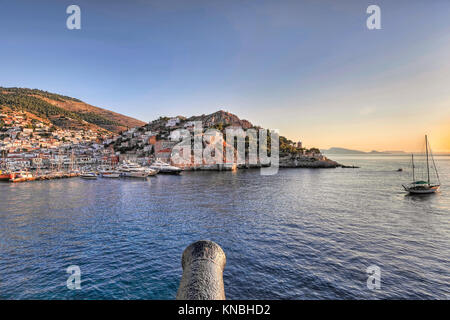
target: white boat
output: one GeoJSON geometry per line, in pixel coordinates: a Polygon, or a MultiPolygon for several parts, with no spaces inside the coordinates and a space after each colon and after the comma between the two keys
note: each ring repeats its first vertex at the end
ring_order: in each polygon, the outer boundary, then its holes
{"type": "Polygon", "coordinates": [[[154,162],[153,162],[150,168],[159,172],[157,173],[170,174],[180,174],[182,170],[183,169],[170,165],[167,163],[158,160],[154,162]]]}
{"type": "Polygon", "coordinates": [[[157,170],[151,169],[150,167],[146,167],[144,168],[148,175],[150,176],[154,176],[160,172],[157,170]]]}
{"type": "Polygon", "coordinates": [[[100,174],[102,178],[119,178],[120,176],[120,172],[113,170],[113,168],[108,166],[99,166],[98,169],[100,174]]]}
{"type": "Polygon", "coordinates": [[[429,144],[427,135],[425,136],[426,160],[426,173],[427,175],[426,180],[416,180],[415,166],[414,161],[414,154],[411,158],[412,162],[412,180],[413,182],[407,185],[403,185],[404,190],[412,194],[429,194],[437,192],[440,188],[440,181],[439,176],[429,144]],[[430,156],[431,158],[431,163],[434,168],[435,173],[438,183],[432,183],[430,175],[430,156]]]}
{"type": "Polygon", "coordinates": [[[119,167],[120,175],[124,177],[137,178],[147,178],[149,175],[153,175],[153,172],[150,174],[147,169],[137,164],[130,161],[124,161],[122,165],[119,167]]]}
{"type": "Polygon", "coordinates": [[[440,185],[432,185],[427,182],[427,181],[417,181],[404,186],[403,184],[404,190],[412,194],[429,194],[434,193],[440,189],[440,185]]]}
{"type": "Polygon", "coordinates": [[[126,172],[122,172],[121,175],[121,176],[129,178],[144,178],[144,179],[148,177],[149,175],[144,171],[130,171],[126,172]]]}
{"type": "Polygon", "coordinates": [[[112,171],[108,171],[110,172],[101,172],[101,177],[104,178],[118,178],[120,177],[120,173],[118,172],[112,171]]]}
{"type": "Polygon", "coordinates": [[[80,174],[80,177],[84,179],[97,179],[97,174],[93,172],[84,172],[80,174]]]}

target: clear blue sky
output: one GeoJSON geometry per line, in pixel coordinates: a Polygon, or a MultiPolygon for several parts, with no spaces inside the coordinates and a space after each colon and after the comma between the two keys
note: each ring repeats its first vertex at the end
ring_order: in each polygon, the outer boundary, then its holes
{"type": "Polygon", "coordinates": [[[163,115],[194,115],[225,109],[264,127],[279,128],[281,133],[293,139],[301,139],[309,146],[325,147],[336,146],[364,149],[412,149],[425,131],[436,136],[437,150],[450,150],[450,136],[447,129],[450,125],[450,0],[332,1],[193,0],[173,1],[97,1],[93,0],[23,1],[3,1],[0,10],[0,86],[12,86],[38,88],[79,98],[86,102],[147,121],[163,115]],[[82,30],[66,30],[66,7],[72,4],[80,5],[82,12],[82,30]],[[369,31],[366,27],[366,9],[371,3],[381,6],[382,30],[369,31]]]}

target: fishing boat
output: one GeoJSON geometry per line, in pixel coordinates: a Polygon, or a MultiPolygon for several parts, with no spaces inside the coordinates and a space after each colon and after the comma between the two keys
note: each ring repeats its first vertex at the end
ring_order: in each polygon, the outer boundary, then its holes
{"type": "Polygon", "coordinates": [[[84,172],[80,174],[80,177],[84,179],[97,179],[97,174],[94,172],[84,172]]]}
{"type": "Polygon", "coordinates": [[[150,166],[151,169],[156,170],[160,173],[165,174],[180,174],[182,170],[183,169],[170,165],[167,163],[157,160],[150,166]]]}
{"type": "Polygon", "coordinates": [[[413,182],[407,185],[403,185],[404,190],[412,194],[429,194],[437,192],[440,188],[440,181],[439,176],[428,140],[428,136],[425,136],[426,161],[426,180],[416,180],[416,169],[414,161],[414,154],[411,155],[412,167],[412,180],[413,182]],[[434,169],[435,174],[437,179],[437,183],[432,183],[431,179],[430,170],[430,162],[434,169]]]}

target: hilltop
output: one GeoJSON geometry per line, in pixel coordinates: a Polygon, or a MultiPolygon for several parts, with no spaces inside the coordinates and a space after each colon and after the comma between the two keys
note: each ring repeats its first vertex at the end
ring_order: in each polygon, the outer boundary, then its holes
{"type": "Polygon", "coordinates": [[[49,123],[62,129],[75,130],[91,130],[94,132],[109,132],[118,133],[130,127],[144,126],[145,122],[117,113],[88,104],[78,99],[70,97],[36,89],[18,88],[8,88],[0,87],[0,108],[10,110],[14,112],[25,112],[31,116],[44,123],[49,123]]]}
{"type": "Polygon", "coordinates": [[[187,128],[193,126],[193,122],[200,121],[204,129],[211,128],[222,130],[230,126],[238,126],[247,129],[255,127],[254,125],[247,120],[242,120],[237,116],[229,112],[220,110],[213,113],[187,117],[180,115],[172,118],[164,116],[157,119],[145,125],[146,130],[161,131],[167,131],[182,128],[187,128]]]}
{"type": "Polygon", "coordinates": [[[228,126],[236,126],[241,127],[244,129],[248,129],[254,127],[252,123],[247,120],[243,119],[241,120],[238,116],[226,111],[220,110],[209,115],[193,116],[185,120],[190,121],[202,121],[204,127],[210,128],[211,127],[222,127],[224,128],[228,126]]]}

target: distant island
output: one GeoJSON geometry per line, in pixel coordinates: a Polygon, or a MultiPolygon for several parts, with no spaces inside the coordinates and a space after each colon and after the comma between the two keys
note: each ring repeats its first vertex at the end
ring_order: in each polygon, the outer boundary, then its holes
{"type": "Polygon", "coordinates": [[[379,154],[384,155],[382,154],[389,155],[402,154],[406,154],[406,152],[402,151],[379,151],[373,150],[369,152],[366,152],[358,150],[349,149],[337,147],[333,147],[329,149],[321,149],[322,153],[327,154],[346,155],[367,154],[365,155],[372,154],[379,154]]]}

